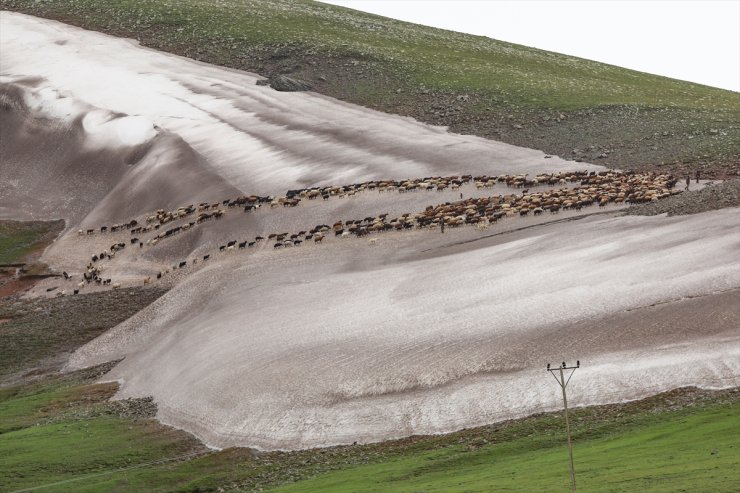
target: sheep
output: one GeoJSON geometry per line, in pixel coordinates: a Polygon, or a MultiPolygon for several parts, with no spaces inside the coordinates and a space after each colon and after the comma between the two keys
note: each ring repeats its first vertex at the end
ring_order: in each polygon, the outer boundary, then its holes
{"type": "MultiPolygon", "coordinates": [[[[308,232],[272,234],[267,238],[276,240],[275,248],[299,245],[306,241],[322,242],[325,232],[333,230],[338,237],[360,236],[392,230],[400,231],[416,227],[433,229],[442,226],[456,227],[468,224],[482,230],[503,217],[534,215],[541,215],[545,210],[555,215],[561,208],[578,210],[595,203],[604,208],[610,201],[616,204],[650,202],[675,194],[676,179],[669,175],[604,172],[577,171],[538,175],[531,179],[526,175],[424,177],[419,179],[370,181],[353,185],[316,187],[311,189],[290,190],[282,197],[242,196],[213,204],[201,203],[197,208],[191,205],[169,212],[160,209],[152,216],[146,218],[147,225],[143,230],[148,231],[197,211],[200,213],[195,221],[172,228],[147,241],[147,245],[155,245],[159,239],[172,236],[210,218],[221,218],[227,209],[220,209],[221,204],[229,207],[244,206],[246,211],[255,209],[261,204],[276,203],[285,207],[298,205],[302,198],[316,199],[320,196],[326,200],[331,196],[353,196],[364,190],[411,192],[419,190],[458,190],[466,182],[479,188],[490,188],[501,182],[509,187],[521,189],[523,193],[466,199],[428,207],[418,214],[404,214],[397,218],[389,220],[387,214],[356,220],[338,221],[331,226],[321,224],[308,232]],[[569,182],[577,185],[571,188],[551,189],[540,192],[530,193],[531,188],[540,185],[558,186],[569,182]],[[202,213],[211,208],[213,213],[202,213]]],[[[100,227],[101,232],[128,229],[134,234],[142,231],[135,220],[125,223],[100,227]]],[[[231,241],[219,247],[219,251],[251,247],[265,238],[259,236],[252,242],[231,241]]],[[[111,245],[109,257],[125,247],[125,242],[111,245]]],[[[97,280],[99,271],[90,271],[83,276],[85,281],[97,280]]],[[[144,242],[132,237],[130,244],[138,244],[141,249],[144,242]]],[[[99,254],[93,263],[107,257],[99,254]]],[[[77,235],[84,235],[85,230],[80,229],[77,235]]],[[[374,238],[368,244],[376,244],[374,238]]]]}

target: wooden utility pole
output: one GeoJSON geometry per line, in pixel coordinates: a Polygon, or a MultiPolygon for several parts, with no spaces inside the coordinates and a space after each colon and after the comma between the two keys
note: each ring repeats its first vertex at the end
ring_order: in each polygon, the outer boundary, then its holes
{"type": "Polygon", "coordinates": [[[567,385],[576,369],[580,368],[580,361],[577,361],[577,365],[568,367],[565,362],[562,362],[561,366],[552,369],[550,364],[547,365],[547,371],[551,373],[561,387],[563,396],[564,408],[567,436],[570,465],[570,470],[572,489],[573,493],[576,493],[576,484],[573,457],[571,436],[569,424],[566,390],[567,385]],[[572,370],[566,381],[564,371],[567,370],[572,370]]]}

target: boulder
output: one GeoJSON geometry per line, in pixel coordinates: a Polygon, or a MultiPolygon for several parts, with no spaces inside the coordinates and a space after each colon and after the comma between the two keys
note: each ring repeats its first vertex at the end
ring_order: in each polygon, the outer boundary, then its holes
{"type": "Polygon", "coordinates": [[[311,85],[303,81],[291,78],[284,75],[279,75],[269,78],[269,86],[278,91],[288,92],[303,91],[308,91],[312,89],[311,85]]]}

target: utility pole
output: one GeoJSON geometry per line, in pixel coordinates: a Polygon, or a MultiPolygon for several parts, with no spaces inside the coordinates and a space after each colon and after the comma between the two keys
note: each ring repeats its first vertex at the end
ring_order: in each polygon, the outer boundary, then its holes
{"type": "Polygon", "coordinates": [[[580,361],[577,361],[576,366],[566,366],[566,362],[562,362],[561,366],[552,369],[549,363],[547,365],[547,371],[551,373],[561,387],[563,396],[564,408],[568,445],[570,464],[570,469],[572,488],[573,493],[576,493],[576,485],[573,458],[571,436],[569,424],[566,390],[567,385],[576,369],[580,368],[580,361]],[[565,370],[572,370],[566,381],[565,379],[565,370]]]}

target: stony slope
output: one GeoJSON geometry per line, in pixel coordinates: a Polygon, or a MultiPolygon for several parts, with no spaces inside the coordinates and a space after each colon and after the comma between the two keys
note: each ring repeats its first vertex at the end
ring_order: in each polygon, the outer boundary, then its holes
{"type": "Polygon", "coordinates": [[[302,1],[229,0],[214,2],[206,0],[126,2],[107,0],[46,1],[0,0],[0,7],[30,13],[137,40],[143,44],[204,61],[252,71],[265,75],[287,74],[310,83],[317,92],[388,112],[412,116],[422,121],[450,126],[453,131],[487,137],[579,160],[596,160],[607,165],[625,168],[656,168],[680,173],[700,168],[706,177],[737,176],[740,162],[740,94],[485,38],[425,27],[325,4],[302,1]]]}
{"type": "Polygon", "coordinates": [[[0,126],[4,137],[0,143],[0,213],[10,217],[65,217],[72,227],[87,216],[82,226],[119,222],[153,210],[253,193],[278,195],[292,188],[331,184],[343,185],[370,179],[404,178],[471,173],[529,173],[586,167],[537,151],[470,136],[451,134],[444,129],[337,101],[314,93],[287,93],[256,85],[260,77],[141,48],[130,41],[6,11],[2,16],[0,68],[4,76],[0,83],[0,126]]]}
{"type": "MultiPolygon", "coordinates": [[[[69,270],[76,280],[46,280],[38,285],[41,297],[75,287],[92,254],[108,249],[114,241],[129,246],[104,262],[102,272],[128,287],[152,280],[162,270],[172,290],[148,309],[77,351],[70,364],[81,367],[103,359],[127,357],[111,376],[123,379],[121,395],[154,395],[162,419],[190,430],[214,444],[290,448],[374,440],[426,431],[438,432],[555,407],[558,393],[541,383],[542,361],[568,353],[589,362],[593,388],[581,394],[582,403],[629,398],[682,384],[737,386],[737,306],[724,302],[740,284],[736,239],[725,232],[736,223],[736,210],[717,211],[698,217],[583,217],[589,208],[503,219],[488,232],[465,226],[440,234],[426,228],[375,234],[373,244],[362,238],[329,238],[323,243],[275,249],[271,243],[233,251],[217,249],[225,242],[378,214],[414,213],[431,204],[500,191],[467,185],[454,190],[379,193],[375,191],[304,202],[300,207],[268,207],[249,213],[230,207],[223,216],[153,244],[153,238],[176,221],[140,235],[146,247],[133,244],[130,230],[102,233],[98,227],[136,215],[142,225],[156,202],[168,207],[196,203],[211,190],[217,200],[244,192],[274,193],[299,185],[354,182],[366,179],[471,173],[530,173],[588,167],[532,150],[460,134],[309,93],[284,93],[257,85],[257,76],[142,48],[132,42],[6,11],[1,16],[2,82],[24,90],[23,101],[34,103],[21,120],[8,119],[9,127],[44,121],[81,141],[81,150],[103,141],[110,154],[101,167],[87,161],[90,180],[76,180],[87,187],[45,195],[64,172],[44,182],[43,156],[16,164],[3,158],[1,171],[17,192],[6,207],[38,206],[23,196],[56,201],[52,208],[74,220],[85,212],[84,227],[96,227],[91,235],[66,234],[43,257],[56,270],[69,270]],[[186,165],[209,176],[177,172],[150,150],[132,165],[119,158],[132,152],[127,146],[156,141],[171,131],[197,157],[186,165]],[[630,387],[613,389],[612,365],[626,357],[635,362],[630,387]],[[676,376],[673,367],[694,360],[693,373],[676,376]],[[577,345],[551,345],[549,334],[562,342],[579,335],[577,345]],[[693,314],[709,316],[708,331],[693,314]],[[524,399],[518,389],[524,384],[530,391],[524,399]],[[25,185],[43,183],[46,190],[25,185]]],[[[114,287],[82,283],[84,292],[114,287]]],[[[50,210],[42,201],[39,214],[50,210]]]]}

